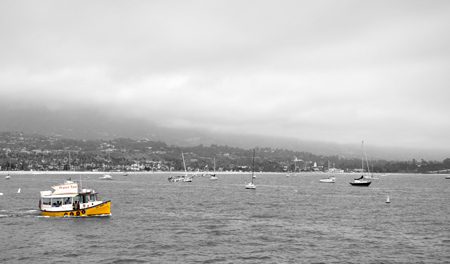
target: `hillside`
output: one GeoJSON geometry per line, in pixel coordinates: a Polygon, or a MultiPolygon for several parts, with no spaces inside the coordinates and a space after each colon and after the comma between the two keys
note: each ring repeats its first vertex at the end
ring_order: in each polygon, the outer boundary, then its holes
{"type": "MultiPolygon", "coordinates": [[[[43,107],[34,107],[0,106],[0,131],[19,131],[27,133],[32,133],[78,139],[111,139],[123,137],[136,139],[145,138],[154,141],[163,141],[170,145],[185,146],[209,145],[214,144],[245,148],[264,147],[285,149],[295,151],[310,152],[317,155],[329,156],[334,155],[347,158],[360,157],[361,153],[361,139],[355,139],[355,144],[351,145],[336,144],[331,142],[303,141],[294,139],[243,134],[230,134],[189,129],[179,129],[162,127],[144,120],[123,116],[112,116],[96,109],[70,109],[62,111],[51,110],[43,107]]],[[[418,149],[384,148],[370,145],[370,142],[365,142],[366,151],[370,157],[377,159],[406,161],[414,159],[437,160],[442,160],[450,156],[450,151],[418,149]]]]}

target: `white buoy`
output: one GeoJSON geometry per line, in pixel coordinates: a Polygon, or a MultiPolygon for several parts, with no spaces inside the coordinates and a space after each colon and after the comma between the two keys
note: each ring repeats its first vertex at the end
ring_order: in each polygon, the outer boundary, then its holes
{"type": "Polygon", "coordinates": [[[21,191],[21,189],[19,188],[17,193],[20,193],[21,191]]]}
{"type": "Polygon", "coordinates": [[[387,196],[386,203],[390,203],[390,198],[391,197],[387,196]]]}

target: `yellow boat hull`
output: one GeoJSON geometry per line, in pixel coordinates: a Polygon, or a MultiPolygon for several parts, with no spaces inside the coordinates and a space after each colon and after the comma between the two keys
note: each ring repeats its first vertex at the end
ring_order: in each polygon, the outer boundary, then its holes
{"type": "Polygon", "coordinates": [[[66,216],[87,216],[92,215],[90,216],[101,215],[109,215],[110,213],[110,205],[111,201],[108,201],[92,207],[78,210],[62,211],[45,211],[41,210],[41,214],[45,216],[57,217],[66,216]]]}

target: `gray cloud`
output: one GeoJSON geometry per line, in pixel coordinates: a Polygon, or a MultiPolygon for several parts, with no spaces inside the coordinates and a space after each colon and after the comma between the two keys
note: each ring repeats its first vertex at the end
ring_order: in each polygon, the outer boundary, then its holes
{"type": "Polygon", "coordinates": [[[362,1],[151,1],[98,1],[94,2],[24,1],[1,1],[0,6],[0,96],[12,102],[37,102],[57,110],[70,105],[95,106],[112,114],[121,113],[146,118],[161,125],[206,129],[244,133],[266,134],[345,143],[364,141],[384,145],[445,148],[450,142],[447,135],[450,129],[446,116],[450,109],[447,99],[449,95],[450,27],[450,4],[446,1],[406,1],[384,2],[362,1]]]}

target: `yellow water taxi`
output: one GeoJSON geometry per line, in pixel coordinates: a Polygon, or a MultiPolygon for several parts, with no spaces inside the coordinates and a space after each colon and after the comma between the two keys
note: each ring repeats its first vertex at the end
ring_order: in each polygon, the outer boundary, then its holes
{"type": "Polygon", "coordinates": [[[68,216],[106,216],[110,215],[110,208],[111,200],[103,202],[98,200],[98,194],[93,190],[83,188],[79,193],[78,188],[78,183],[74,183],[68,183],[51,187],[56,191],[41,191],[40,196],[39,205],[42,215],[55,217],[68,216]]]}

